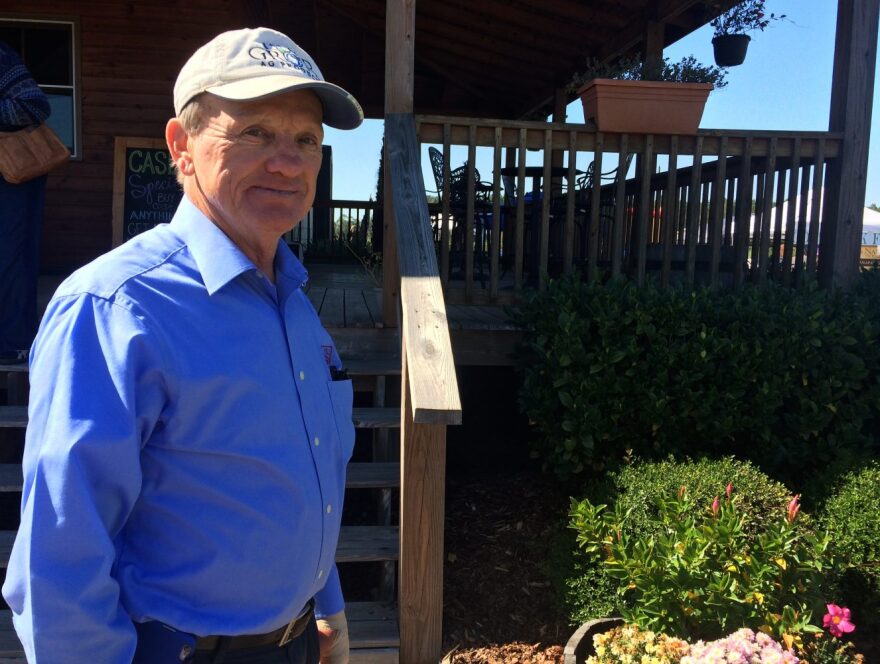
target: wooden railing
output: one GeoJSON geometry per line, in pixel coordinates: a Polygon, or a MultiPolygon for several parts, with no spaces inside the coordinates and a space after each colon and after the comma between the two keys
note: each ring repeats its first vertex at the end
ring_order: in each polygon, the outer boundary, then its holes
{"type": "Polygon", "coordinates": [[[285,236],[287,242],[301,244],[312,258],[339,259],[353,259],[357,256],[364,257],[372,253],[381,251],[381,247],[372,247],[373,227],[378,203],[371,201],[339,200],[316,200],[308,218],[301,223],[285,236]]]}
{"type": "Polygon", "coordinates": [[[630,274],[640,285],[652,273],[665,285],[674,282],[739,285],[747,280],[795,283],[816,272],[820,238],[821,211],[826,189],[838,183],[826,182],[826,165],[840,154],[842,135],[823,132],[738,131],[701,130],[696,136],[604,134],[586,125],[416,116],[420,144],[434,144],[442,151],[444,172],[438,239],[441,275],[449,297],[462,291],[466,300],[502,300],[530,286],[545,288],[548,277],[578,269],[590,276],[630,274]],[[449,179],[451,146],[467,147],[467,176],[464,194],[457,201],[449,179]],[[537,162],[543,186],[530,197],[525,181],[537,162]],[[482,179],[491,173],[488,195],[480,196],[475,169],[483,166],[482,179]],[[612,177],[590,179],[586,171],[605,173],[617,169],[612,177]],[[502,184],[502,161],[509,176],[502,184]]]}
{"type": "Polygon", "coordinates": [[[436,258],[423,182],[414,120],[412,114],[396,113],[385,117],[386,161],[390,166],[391,198],[390,212],[395,224],[400,278],[401,386],[401,487],[399,578],[400,662],[435,662],[441,647],[442,629],[442,588],[445,476],[445,442],[447,425],[461,423],[461,410],[443,294],[436,258]]]}

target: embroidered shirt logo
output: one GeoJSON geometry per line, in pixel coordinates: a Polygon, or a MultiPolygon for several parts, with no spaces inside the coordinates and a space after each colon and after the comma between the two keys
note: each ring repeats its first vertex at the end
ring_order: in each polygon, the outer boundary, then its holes
{"type": "Polygon", "coordinates": [[[299,56],[286,46],[263,42],[250,48],[248,55],[253,59],[259,61],[260,66],[282,69],[293,69],[314,80],[321,80],[310,60],[299,56]]]}

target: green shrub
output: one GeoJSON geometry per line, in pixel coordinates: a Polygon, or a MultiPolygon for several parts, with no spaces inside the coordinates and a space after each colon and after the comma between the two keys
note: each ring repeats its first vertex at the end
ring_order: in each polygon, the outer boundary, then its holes
{"type": "Polygon", "coordinates": [[[574,276],[551,282],[547,290],[527,297],[515,318],[525,332],[521,355],[522,384],[519,402],[537,431],[534,453],[562,479],[615,466],[630,453],[643,458],[732,454],[753,461],[773,476],[797,486],[827,468],[845,451],[866,449],[877,436],[868,426],[880,408],[880,311],[869,308],[867,295],[825,292],[812,287],[793,290],[773,285],[748,286],[739,291],[661,289],[650,283],[641,288],[625,280],[587,283],[574,276]]]}
{"type": "Polygon", "coordinates": [[[787,508],[768,516],[760,534],[749,536],[744,529],[744,519],[737,508],[738,494],[728,485],[727,492],[710,503],[694,500],[683,486],[669,497],[662,497],[656,502],[658,534],[623,532],[631,514],[619,504],[612,510],[587,500],[571,502],[570,523],[586,556],[600,563],[615,581],[617,594],[629,599],[621,607],[622,618],[644,629],[660,631],[686,639],[717,639],[739,628],[765,629],[778,638],[791,638],[807,631],[820,631],[812,614],[822,606],[825,569],[831,566],[826,539],[805,534],[794,525],[800,508],[795,497],[787,508]]]}
{"type": "Polygon", "coordinates": [[[850,473],[842,480],[836,493],[825,503],[820,522],[830,535],[835,554],[852,566],[842,575],[840,603],[845,604],[851,609],[860,630],[867,633],[880,631],[880,462],[875,462],[858,472],[850,473]]]}
{"type": "MultiPolygon", "coordinates": [[[[686,486],[689,495],[699,504],[710,505],[715,495],[723,495],[728,482],[739,497],[738,508],[743,521],[742,528],[749,543],[765,531],[769,516],[784,511],[792,496],[783,485],[772,480],[751,464],[730,457],[717,460],[641,462],[627,466],[610,475],[607,482],[585,489],[585,493],[592,501],[608,504],[611,511],[620,510],[629,514],[622,534],[629,536],[658,536],[662,529],[657,503],[659,499],[675,494],[681,486],[686,486]]],[[[575,552],[574,537],[566,541],[572,553],[568,559],[561,557],[556,565],[566,577],[556,586],[563,589],[567,611],[573,623],[580,623],[593,618],[619,614],[624,602],[614,593],[615,583],[607,574],[604,566],[575,552]]],[[[810,515],[802,514],[798,519],[798,525],[805,533],[810,529],[810,515]]]]}

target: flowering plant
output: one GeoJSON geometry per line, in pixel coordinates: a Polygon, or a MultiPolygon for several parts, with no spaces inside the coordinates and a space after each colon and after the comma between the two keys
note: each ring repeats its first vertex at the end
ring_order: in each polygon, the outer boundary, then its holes
{"type": "MultiPolygon", "coordinates": [[[[769,24],[771,20],[778,20],[785,19],[785,15],[766,14],[765,0],[745,0],[712,19],[711,24],[715,31],[715,36],[734,34],[742,34],[746,32],[756,30],[763,31],[769,24]]],[[[715,3],[716,11],[721,8],[720,3],[715,3]]]]}
{"type": "Polygon", "coordinates": [[[855,630],[855,626],[851,621],[851,614],[849,609],[845,607],[842,608],[835,604],[827,604],[828,613],[823,618],[823,627],[829,631],[834,636],[840,638],[845,633],[850,633],[855,630]]]}
{"type": "Polygon", "coordinates": [[[791,649],[786,649],[779,643],[763,632],[756,633],[747,628],[743,628],[724,638],[706,643],[699,641],[690,647],[689,653],[681,659],[681,664],[798,664],[800,660],[791,649]]]}
{"type": "Polygon", "coordinates": [[[762,630],[782,640],[790,649],[804,632],[820,631],[811,622],[814,608],[821,606],[823,573],[834,566],[828,551],[828,539],[802,532],[795,526],[799,511],[799,497],[794,497],[783,514],[768,520],[763,532],[747,538],[732,489],[728,484],[725,500],[717,499],[702,508],[693,501],[683,486],[675,497],[659,500],[658,508],[661,531],[657,536],[628,532],[626,525],[628,513],[619,508],[610,514],[604,505],[594,506],[588,501],[572,501],[570,526],[577,531],[577,541],[587,554],[603,560],[607,574],[618,581],[618,592],[625,600],[619,608],[620,616],[642,628],[665,632],[685,638],[716,638],[742,626],[762,630]]]}
{"type": "Polygon", "coordinates": [[[642,631],[635,625],[624,625],[593,636],[594,654],[587,659],[587,664],[615,664],[619,662],[650,662],[650,664],[677,664],[688,651],[689,645],[682,640],[650,631],[642,631]]]}

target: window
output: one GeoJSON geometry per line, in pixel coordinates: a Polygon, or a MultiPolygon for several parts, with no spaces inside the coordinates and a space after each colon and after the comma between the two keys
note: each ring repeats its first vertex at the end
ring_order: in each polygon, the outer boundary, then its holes
{"type": "Polygon", "coordinates": [[[6,43],[19,53],[31,74],[49,99],[52,111],[47,123],[67,145],[73,157],[80,157],[79,117],[78,64],[75,57],[75,25],[72,21],[24,19],[0,17],[0,40],[6,43]]]}

